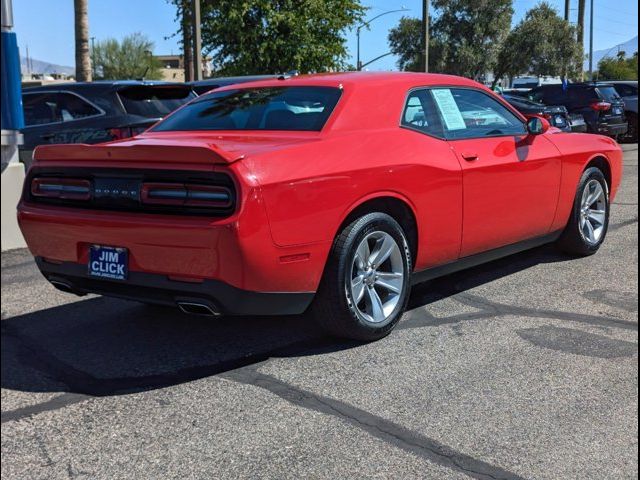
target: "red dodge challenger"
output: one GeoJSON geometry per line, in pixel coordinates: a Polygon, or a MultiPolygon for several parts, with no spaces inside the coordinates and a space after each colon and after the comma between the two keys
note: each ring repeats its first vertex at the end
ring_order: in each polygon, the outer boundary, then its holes
{"type": "Polygon", "coordinates": [[[43,275],[58,289],[77,294],[93,293],[179,307],[186,312],[213,315],[299,314],[307,310],[332,334],[362,340],[380,339],[393,329],[406,306],[412,284],[549,242],[557,242],[568,254],[587,255],[597,252],[607,233],[610,204],[620,184],[622,153],[616,142],[604,136],[561,133],[539,117],[526,118],[479,83],[453,76],[405,73],[349,73],[272,79],[217,89],[187,104],[144,133],[132,139],[97,145],[59,145],[37,147],[18,210],[20,227],[43,275]]]}

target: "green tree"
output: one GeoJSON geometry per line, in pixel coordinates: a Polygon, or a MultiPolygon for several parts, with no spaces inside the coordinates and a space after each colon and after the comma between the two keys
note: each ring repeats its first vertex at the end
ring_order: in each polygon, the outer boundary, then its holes
{"type": "Polygon", "coordinates": [[[525,73],[537,76],[551,76],[576,75],[581,68],[581,48],[577,41],[576,28],[559,16],[557,11],[548,3],[542,2],[528,12],[509,34],[498,54],[498,58],[494,72],[494,85],[505,76],[511,77],[516,75],[525,73]]]}
{"type": "MultiPolygon", "coordinates": [[[[305,73],[310,72],[345,69],[347,56],[345,32],[362,20],[365,9],[358,0],[216,0],[202,3],[202,49],[213,58],[214,67],[218,73],[227,75],[270,74],[297,70],[305,73]]],[[[178,18],[182,16],[182,0],[173,0],[178,10],[178,18]]]]}
{"type": "Polygon", "coordinates": [[[110,80],[143,78],[148,79],[162,79],[161,63],[152,56],[154,45],[146,36],[140,33],[136,33],[123,38],[122,43],[115,39],[107,39],[96,43],[92,52],[94,67],[97,78],[110,80]]]}
{"type": "Polygon", "coordinates": [[[626,52],[619,52],[616,58],[606,57],[601,60],[598,64],[598,79],[605,80],[638,80],[638,53],[637,50],[631,58],[626,58],[626,52]]]}
{"type": "Polygon", "coordinates": [[[436,19],[432,24],[432,35],[437,44],[442,46],[441,57],[441,72],[478,79],[493,69],[502,44],[508,34],[511,24],[513,13],[512,0],[432,0],[436,19]]]}
{"type": "MultiPolygon", "coordinates": [[[[421,19],[408,17],[402,17],[399,22],[398,26],[391,29],[388,38],[391,52],[398,57],[397,65],[400,70],[407,71],[422,71],[422,65],[423,61],[422,54],[422,24],[421,19]]],[[[429,55],[429,71],[442,71],[443,65],[443,57],[442,56],[443,48],[438,39],[433,37],[430,38],[429,55]]]]}

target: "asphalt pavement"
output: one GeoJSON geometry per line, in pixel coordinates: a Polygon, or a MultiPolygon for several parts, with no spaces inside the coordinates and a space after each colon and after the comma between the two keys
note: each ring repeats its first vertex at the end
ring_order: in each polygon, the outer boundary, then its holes
{"type": "Polygon", "coordinates": [[[636,479],[638,473],[638,145],[625,146],[625,178],[612,213],[612,224],[606,243],[596,256],[573,260],[546,246],[421,285],[413,290],[409,311],[389,338],[366,345],[330,340],[318,331],[307,317],[208,319],[120,300],[91,296],[80,298],[59,292],[42,279],[26,249],[2,254],[2,479],[112,478],[409,479],[636,479]]]}

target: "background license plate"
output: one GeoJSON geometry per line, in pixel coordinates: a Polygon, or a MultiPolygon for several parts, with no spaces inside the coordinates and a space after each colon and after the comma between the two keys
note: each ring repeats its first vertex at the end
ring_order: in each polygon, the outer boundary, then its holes
{"type": "Polygon", "coordinates": [[[94,245],[90,247],[89,257],[88,272],[90,276],[119,280],[126,280],[128,272],[128,253],[125,248],[107,247],[94,245]]]}

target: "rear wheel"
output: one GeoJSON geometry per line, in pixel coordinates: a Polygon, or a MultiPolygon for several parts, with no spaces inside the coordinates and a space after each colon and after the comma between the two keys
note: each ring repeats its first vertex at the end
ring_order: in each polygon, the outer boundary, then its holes
{"type": "Polygon", "coordinates": [[[600,169],[593,167],[586,170],[581,178],[568,224],[558,242],[561,249],[570,254],[584,256],[595,254],[604,241],[608,230],[610,209],[608,185],[604,176],[600,169]]]}
{"type": "Polygon", "coordinates": [[[399,320],[406,307],[410,286],[411,256],[406,236],[400,225],[389,215],[377,212],[365,215],[355,220],[343,229],[334,243],[312,310],[315,319],[328,333],[341,337],[365,341],[377,340],[389,334],[399,320]]]}

